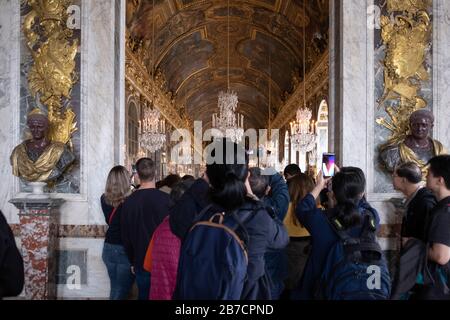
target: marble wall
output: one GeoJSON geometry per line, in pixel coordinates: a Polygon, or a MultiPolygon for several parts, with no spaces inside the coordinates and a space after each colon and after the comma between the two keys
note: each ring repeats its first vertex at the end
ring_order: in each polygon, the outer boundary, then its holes
{"type": "Polygon", "coordinates": [[[450,150],[450,89],[449,91],[450,83],[450,1],[444,0],[434,0],[433,12],[434,16],[433,45],[433,63],[435,71],[433,75],[433,87],[434,113],[437,120],[434,130],[434,136],[439,140],[450,150]]]}
{"type": "Polygon", "coordinates": [[[20,2],[16,0],[1,0],[0,21],[0,125],[0,161],[0,175],[2,182],[0,185],[0,209],[5,215],[9,222],[17,223],[19,221],[16,208],[7,201],[14,196],[14,191],[17,187],[17,180],[12,177],[9,157],[13,147],[19,143],[19,137],[14,133],[18,132],[19,123],[20,71],[20,2]]]}
{"type": "MultiPolygon", "coordinates": [[[[66,201],[61,209],[60,224],[70,228],[82,227],[87,228],[105,225],[99,199],[103,191],[108,172],[115,165],[124,162],[124,119],[125,115],[124,100],[124,41],[125,37],[124,20],[125,0],[81,0],[81,29],[80,66],[81,70],[80,87],[80,111],[78,123],[80,130],[80,146],[79,153],[80,169],[79,194],[55,194],[66,201]]],[[[9,161],[10,151],[21,141],[20,118],[20,107],[21,47],[20,0],[0,0],[0,107],[0,175],[3,182],[0,186],[0,208],[11,224],[18,224],[18,212],[8,201],[26,194],[19,192],[19,181],[12,176],[9,161]]],[[[58,296],[62,298],[71,297],[104,298],[108,296],[109,284],[105,268],[100,258],[104,239],[82,238],[70,235],[66,238],[60,240],[60,250],[64,251],[60,258],[65,261],[70,261],[81,251],[86,251],[87,265],[86,285],[77,291],[70,290],[62,285],[58,285],[58,296]]]]}

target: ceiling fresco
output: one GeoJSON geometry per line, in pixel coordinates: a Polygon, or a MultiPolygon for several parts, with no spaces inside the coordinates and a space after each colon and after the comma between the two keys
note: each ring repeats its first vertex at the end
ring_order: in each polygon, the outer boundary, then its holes
{"type": "Polygon", "coordinates": [[[229,0],[229,8],[226,0],[127,0],[127,32],[136,45],[135,49],[151,74],[153,70],[160,70],[165,80],[166,90],[171,92],[176,103],[184,106],[191,120],[203,120],[205,128],[210,125],[211,114],[216,111],[218,92],[227,89],[227,62],[229,56],[229,72],[230,88],[238,93],[239,101],[238,111],[246,116],[246,127],[265,128],[269,119],[269,114],[274,117],[286,98],[294,89],[294,85],[303,79],[303,26],[306,34],[306,56],[305,61],[307,73],[327,47],[328,39],[328,0],[296,0],[229,0]],[[269,85],[271,95],[269,112],[269,85]]]}

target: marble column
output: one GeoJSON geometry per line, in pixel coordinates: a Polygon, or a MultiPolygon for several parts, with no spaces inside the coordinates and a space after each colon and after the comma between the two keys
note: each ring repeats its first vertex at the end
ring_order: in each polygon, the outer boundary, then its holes
{"type": "Polygon", "coordinates": [[[35,300],[49,300],[56,299],[57,294],[56,289],[56,281],[57,259],[55,255],[58,246],[57,237],[59,214],[59,209],[65,200],[59,199],[35,199],[19,198],[10,200],[19,210],[20,232],[25,273],[25,293],[26,299],[35,300]]]}

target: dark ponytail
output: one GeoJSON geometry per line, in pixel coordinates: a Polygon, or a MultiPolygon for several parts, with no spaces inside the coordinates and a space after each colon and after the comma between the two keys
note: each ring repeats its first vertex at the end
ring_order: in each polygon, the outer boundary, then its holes
{"type": "Polygon", "coordinates": [[[346,229],[359,225],[361,222],[361,218],[360,213],[359,213],[357,204],[353,203],[349,201],[345,203],[337,205],[338,213],[337,217],[338,219],[346,229]]]}
{"type": "Polygon", "coordinates": [[[247,193],[245,182],[248,176],[248,158],[244,149],[236,144],[226,140],[221,140],[214,143],[211,154],[211,160],[206,168],[206,172],[211,185],[210,195],[213,202],[219,205],[226,210],[233,210],[238,208],[244,204],[247,193]]]}
{"type": "Polygon", "coordinates": [[[362,170],[358,168],[352,168],[344,168],[337,174],[335,176],[332,181],[332,187],[337,203],[336,209],[338,210],[336,218],[341,222],[345,229],[347,229],[361,224],[361,215],[358,209],[359,203],[365,190],[366,181],[362,170]]]}

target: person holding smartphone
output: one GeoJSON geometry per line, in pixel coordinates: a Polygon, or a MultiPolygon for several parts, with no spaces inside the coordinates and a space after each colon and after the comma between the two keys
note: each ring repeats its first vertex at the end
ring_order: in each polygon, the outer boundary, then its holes
{"type": "MultiPolygon", "coordinates": [[[[319,280],[325,266],[327,256],[330,250],[339,240],[339,238],[328,221],[331,217],[339,219],[344,228],[352,237],[356,237],[360,235],[362,230],[362,217],[366,210],[370,210],[375,220],[374,223],[377,229],[379,225],[379,217],[377,211],[366,202],[364,197],[366,184],[366,180],[363,172],[360,168],[348,167],[340,170],[335,167],[335,171],[340,171],[332,178],[326,178],[324,173],[320,172],[316,180],[316,185],[312,191],[299,201],[296,207],[295,214],[299,221],[307,230],[311,237],[311,243],[312,245],[310,255],[305,267],[303,276],[298,286],[291,296],[293,299],[306,300],[310,300],[316,298],[315,293],[315,287],[319,280]],[[328,209],[324,211],[317,208],[316,201],[321,191],[325,189],[332,179],[332,185],[328,192],[329,202],[328,209]]],[[[330,170],[327,174],[331,174],[330,170]]]]}

